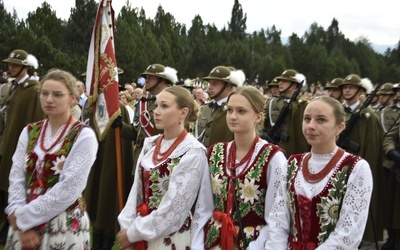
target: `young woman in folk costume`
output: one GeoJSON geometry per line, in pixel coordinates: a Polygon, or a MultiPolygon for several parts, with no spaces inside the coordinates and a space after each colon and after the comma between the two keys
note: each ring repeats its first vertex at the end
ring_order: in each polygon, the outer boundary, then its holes
{"type": "Polygon", "coordinates": [[[321,249],[357,249],[361,242],[367,221],[373,182],[369,163],[360,157],[349,153],[340,148],[336,144],[337,137],[345,127],[345,113],[342,106],[336,99],[326,96],[313,99],[305,109],[302,127],[303,133],[311,147],[311,152],[291,156],[288,161],[288,168],[287,183],[282,186],[268,219],[268,240],[265,249],[321,249]]]}
{"type": "Polygon", "coordinates": [[[48,119],[27,125],[20,135],[17,148],[13,157],[13,163],[9,178],[9,203],[6,210],[10,224],[10,228],[6,245],[6,249],[56,249],[60,248],[71,249],[90,249],[90,231],[89,219],[85,209],[85,202],[81,195],[85,187],[88,175],[95,158],[98,145],[96,137],[93,130],[72,117],[70,113],[70,106],[74,101],[76,89],[75,84],[76,80],[69,72],[53,69],[41,80],[40,97],[40,105],[48,119]]]}
{"type": "Polygon", "coordinates": [[[188,90],[179,86],[172,86],[164,89],[156,96],[156,108],[154,112],[154,119],[157,129],[165,130],[163,134],[146,138],[137,165],[134,182],[126,204],[118,218],[121,229],[117,236],[119,249],[186,249],[190,247],[191,209],[197,196],[202,178],[209,177],[205,147],[186,131],[185,124],[197,120],[198,106],[188,90]]]}
{"type": "Polygon", "coordinates": [[[234,134],[234,141],[217,143],[209,147],[208,156],[212,185],[203,186],[199,194],[192,230],[192,249],[221,249],[225,250],[236,249],[264,249],[266,238],[266,219],[272,206],[278,188],[286,175],[286,159],[281,148],[261,139],[257,134],[264,119],[264,98],[259,90],[251,86],[237,88],[229,95],[226,106],[227,112],[226,120],[228,127],[234,134]]]}

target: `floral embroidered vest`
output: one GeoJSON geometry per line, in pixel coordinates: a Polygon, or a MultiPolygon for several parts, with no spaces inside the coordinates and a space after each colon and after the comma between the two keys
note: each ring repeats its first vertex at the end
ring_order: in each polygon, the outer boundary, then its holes
{"type": "Polygon", "coordinates": [[[339,218],[339,206],[345,194],[347,185],[346,180],[347,175],[351,173],[355,165],[361,158],[355,155],[349,154],[345,158],[337,168],[324,188],[318,195],[310,199],[301,195],[296,194],[295,189],[295,180],[301,163],[307,153],[290,156],[288,163],[287,183],[288,197],[288,205],[291,216],[291,221],[289,241],[289,249],[298,250],[308,250],[315,249],[329,237],[330,233],[334,231],[337,222],[339,218]],[[302,225],[299,224],[302,220],[302,225]]]}
{"type": "MultiPolygon", "coordinates": [[[[145,215],[150,214],[153,210],[157,210],[157,209],[168,189],[170,179],[170,175],[172,174],[174,167],[178,165],[182,156],[172,159],[168,159],[160,165],[150,170],[145,170],[140,164],[139,172],[139,176],[141,176],[143,181],[142,186],[142,192],[140,196],[138,204],[146,204],[147,210],[145,215]]],[[[164,244],[169,246],[170,242],[169,237],[171,237],[176,233],[182,233],[190,230],[191,222],[191,215],[192,214],[188,213],[187,218],[181,228],[176,232],[164,238],[164,244]]]]}
{"type": "MultiPolygon", "coordinates": [[[[266,224],[264,217],[264,206],[267,187],[266,174],[269,162],[273,155],[281,149],[281,148],[272,144],[264,144],[256,156],[254,161],[236,177],[237,182],[226,172],[227,166],[228,152],[227,147],[229,142],[214,144],[209,151],[209,163],[214,199],[214,211],[226,213],[231,217],[237,233],[234,237],[234,242],[235,248],[244,249],[244,245],[239,226],[238,217],[235,207],[229,197],[233,197],[233,186],[228,183],[235,183],[236,197],[240,213],[242,226],[247,243],[257,238],[261,230],[266,224]]],[[[221,220],[212,217],[205,226],[205,248],[209,249],[217,246],[221,246],[221,220]]]]}
{"type": "MultiPolygon", "coordinates": [[[[47,189],[52,187],[58,183],[59,177],[63,167],[65,160],[69,153],[76,139],[85,125],[83,123],[77,122],[74,124],[66,136],[59,150],[53,154],[46,153],[41,163],[43,167],[39,176],[36,166],[38,159],[37,154],[33,151],[36,143],[39,143],[39,137],[44,121],[44,120],[34,123],[28,124],[28,141],[26,163],[26,169],[25,176],[27,191],[27,201],[30,202],[35,199],[40,195],[45,193],[47,189]]],[[[66,210],[70,211],[79,206],[85,212],[85,204],[83,198],[81,197],[66,210]]],[[[42,224],[39,228],[44,228],[46,224],[42,224]]]]}

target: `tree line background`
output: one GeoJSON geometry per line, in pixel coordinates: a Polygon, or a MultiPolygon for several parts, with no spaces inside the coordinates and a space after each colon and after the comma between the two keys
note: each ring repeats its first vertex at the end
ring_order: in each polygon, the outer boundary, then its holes
{"type": "MultiPolygon", "coordinates": [[[[238,0],[233,1],[231,19],[223,29],[216,28],[214,24],[204,24],[201,17],[197,14],[192,21],[192,26],[188,29],[185,24],[178,23],[172,14],[166,13],[160,5],[154,19],[147,18],[144,9],[132,8],[128,0],[115,19],[115,48],[118,67],[125,71],[120,77],[120,83],[134,82],[150,63],[158,63],[178,69],[178,77],[182,79],[206,76],[214,66],[221,65],[233,66],[244,71],[249,81],[256,81],[261,85],[279,75],[286,69],[292,68],[306,75],[308,82],[325,82],[337,77],[344,77],[352,73],[358,74],[362,77],[368,77],[373,83],[384,82],[400,83],[400,40],[395,48],[386,50],[383,55],[375,52],[367,38],[361,37],[353,42],[346,38],[339,28],[339,21],[334,19],[326,30],[314,22],[302,36],[293,33],[283,45],[281,38],[281,31],[273,25],[269,28],[246,34],[246,21],[247,17],[238,0]]],[[[55,67],[70,71],[79,78],[85,72],[89,46],[98,4],[95,0],[75,0],[75,7],[71,9],[69,20],[61,20],[49,4],[45,2],[33,12],[29,12],[26,19],[19,19],[16,12],[10,13],[6,11],[3,0],[0,0],[0,19],[2,23],[0,30],[0,50],[1,60],[6,58],[13,49],[23,49],[36,56],[39,61],[39,74],[44,75],[47,70],[55,67]]],[[[7,70],[4,63],[0,69],[7,70]]]]}

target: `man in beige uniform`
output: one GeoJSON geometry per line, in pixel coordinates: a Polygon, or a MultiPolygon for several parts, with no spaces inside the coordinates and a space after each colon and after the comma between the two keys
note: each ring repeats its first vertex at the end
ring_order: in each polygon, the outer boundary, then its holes
{"type": "Polygon", "coordinates": [[[226,110],[224,109],[229,94],[233,91],[235,87],[242,86],[245,80],[245,76],[243,72],[232,67],[218,66],[211,70],[208,76],[202,79],[209,82],[208,89],[208,94],[213,101],[201,106],[197,123],[197,127],[195,135],[202,144],[207,148],[217,142],[227,142],[233,140],[233,133],[228,128],[226,122],[226,110]]]}

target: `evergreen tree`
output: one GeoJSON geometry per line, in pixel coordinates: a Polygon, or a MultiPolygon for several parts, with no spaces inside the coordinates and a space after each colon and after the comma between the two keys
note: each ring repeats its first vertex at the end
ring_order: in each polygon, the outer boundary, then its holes
{"type": "Polygon", "coordinates": [[[246,26],[247,14],[243,14],[243,10],[241,5],[238,0],[235,0],[232,11],[231,20],[231,21],[228,25],[230,34],[233,39],[242,39],[246,37],[246,26]]]}

